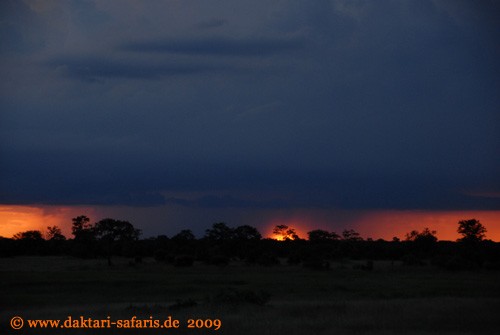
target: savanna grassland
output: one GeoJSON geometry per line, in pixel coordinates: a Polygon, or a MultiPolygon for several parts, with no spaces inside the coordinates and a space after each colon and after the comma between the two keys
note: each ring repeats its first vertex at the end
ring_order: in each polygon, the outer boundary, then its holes
{"type": "Polygon", "coordinates": [[[102,259],[83,260],[66,256],[23,256],[0,259],[1,334],[88,334],[101,333],[168,334],[213,333],[238,334],[497,334],[500,327],[500,272],[496,270],[466,271],[450,271],[430,266],[404,266],[398,262],[374,261],[372,271],[363,270],[363,262],[349,261],[332,262],[328,270],[311,270],[298,265],[252,266],[236,262],[222,267],[197,263],[190,267],[176,267],[147,258],[140,263],[118,258],[111,267],[102,259]],[[20,316],[26,319],[64,319],[70,316],[77,318],[81,316],[99,319],[129,319],[134,316],[140,319],[165,319],[169,316],[181,320],[181,329],[106,329],[101,331],[94,329],[32,329],[12,330],[8,323],[12,316],[20,316]],[[222,329],[186,329],[185,322],[188,318],[221,319],[222,329]]]}

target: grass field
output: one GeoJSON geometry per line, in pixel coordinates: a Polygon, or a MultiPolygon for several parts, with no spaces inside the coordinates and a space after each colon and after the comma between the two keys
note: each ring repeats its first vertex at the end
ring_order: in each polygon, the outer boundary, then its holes
{"type": "Polygon", "coordinates": [[[314,271],[298,266],[281,265],[272,267],[252,266],[236,263],[223,268],[200,264],[187,268],[178,268],[146,259],[141,264],[131,264],[126,259],[116,259],[114,267],[108,267],[105,260],[83,260],[66,257],[17,257],[0,259],[0,281],[1,317],[0,333],[65,334],[95,334],[96,329],[46,330],[38,329],[14,331],[9,326],[9,319],[16,315],[28,319],[64,319],[68,316],[98,318],[129,319],[133,316],[144,319],[166,319],[169,315],[184,322],[189,318],[219,319],[223,322],[220,330],[206,329],[135,329],[127,331],[110,329],[98,333],[170,334],[213,333],[236,334],[442,334],[497,334],[500,327],[500,273],[491,271],[469,272],[450,272],[431,267],[407,267],[387,262],[375,262],[373,271],[356,270],[353,262],[332,263],[329,271],[314,271]]]}

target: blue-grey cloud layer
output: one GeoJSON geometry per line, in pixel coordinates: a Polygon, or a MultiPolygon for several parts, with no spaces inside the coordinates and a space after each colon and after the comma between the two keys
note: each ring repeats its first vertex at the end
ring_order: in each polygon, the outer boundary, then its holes
{"type": "Polygon", "coordinates": [[[496,9],[495,3],[474,4],[441,1],[375,2],[301,1],[273,5],[257,1],[252,7],[237,3],[230,12],[224,4],[207,6],[201,1],[195,5],[165,2],[67,2],[56,4],[15,1],[3,2],[1,57],[1,130],[0,203],[101,204],[149,206],[169,204],[198,208],[293,208],[302,207],[368,209],[386,208],[457,209],[500,209],[500,164],[499,25],[491,16],[496,9]]]}
{"type": "Polygon", "coordinates": [[[169,40],[129,42],[121,46],[124,51],[141,52],[169,53],[199,56],[203,57],[208,55],[238,57],[259,56],[266,56],[276,54],[280,54],[302,48],[303,42],[299,40],[273,39],[252,39],[204,38],[206,39],[184,40],[169,40]]]}
{"type": "Polygon", "coordinates": [[[147,62],[134,62],[132,61],[122,62],[101,58],[60,57],[47,62],[47,66],[56,69],[60,69],[69,76],[77,79],[88,80],[93,80],[101,78],[144,79],[158,79],[168,76],[177,76],[203,74],[203,73],[223,71],[226,68],[208,65],[198,64],[166,64],[153,65],[147,62]]]}

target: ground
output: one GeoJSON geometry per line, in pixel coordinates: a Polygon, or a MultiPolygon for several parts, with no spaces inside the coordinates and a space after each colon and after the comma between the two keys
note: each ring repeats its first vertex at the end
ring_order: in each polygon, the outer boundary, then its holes
{"type": "MultiPolygon", "coordinates": [[[[107,329],[99,333],[170,334],[212,333],[235,334],[403,334],[496,334],[500,326],[500,271],[456,272],[445,271],[431,266],[407,267],[397,263],[375,261],[373,271],[366,271],[355,261],[332,262],[329,271],[314,271],[297,265],[251,266],[236,262],[224,267],[196,264],[192,267],[180,268],[146,259],[139,263],[125,259],[116,259],[112,267],[107,266],[106,260],[84,260],[67,257],[48,257],[20,257],[0,259],[0,294],[1,298],[0,333],[14,334],[8,322],[15,315],[25,319],[65,319],[69,316],[102,319],[130,319],[134,316],[142,320],[174,318],[181,321],[181,328],[174,329],[133,329],[127,332],[120,329],[107,329]],[[186,329],[186,321],[190,319],[220,319],[222,324],[221,329],[186,329]]],[[[94,334],[96,329],[28,330],[24,328],[15,334],[94,334]]]]}

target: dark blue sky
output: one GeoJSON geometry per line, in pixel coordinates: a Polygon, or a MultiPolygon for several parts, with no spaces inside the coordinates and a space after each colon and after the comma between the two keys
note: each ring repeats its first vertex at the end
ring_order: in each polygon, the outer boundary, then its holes
{"type": "Polygon", "coordinates": [[[2,1],[0,5],[0,110],[0,204],[71,205],[184,208],[189,210],[248,213],[260,210],[332,209],[343,210],[500,210],[500,11],[496,1],[237,1],[94,1],[2,1]]]}

